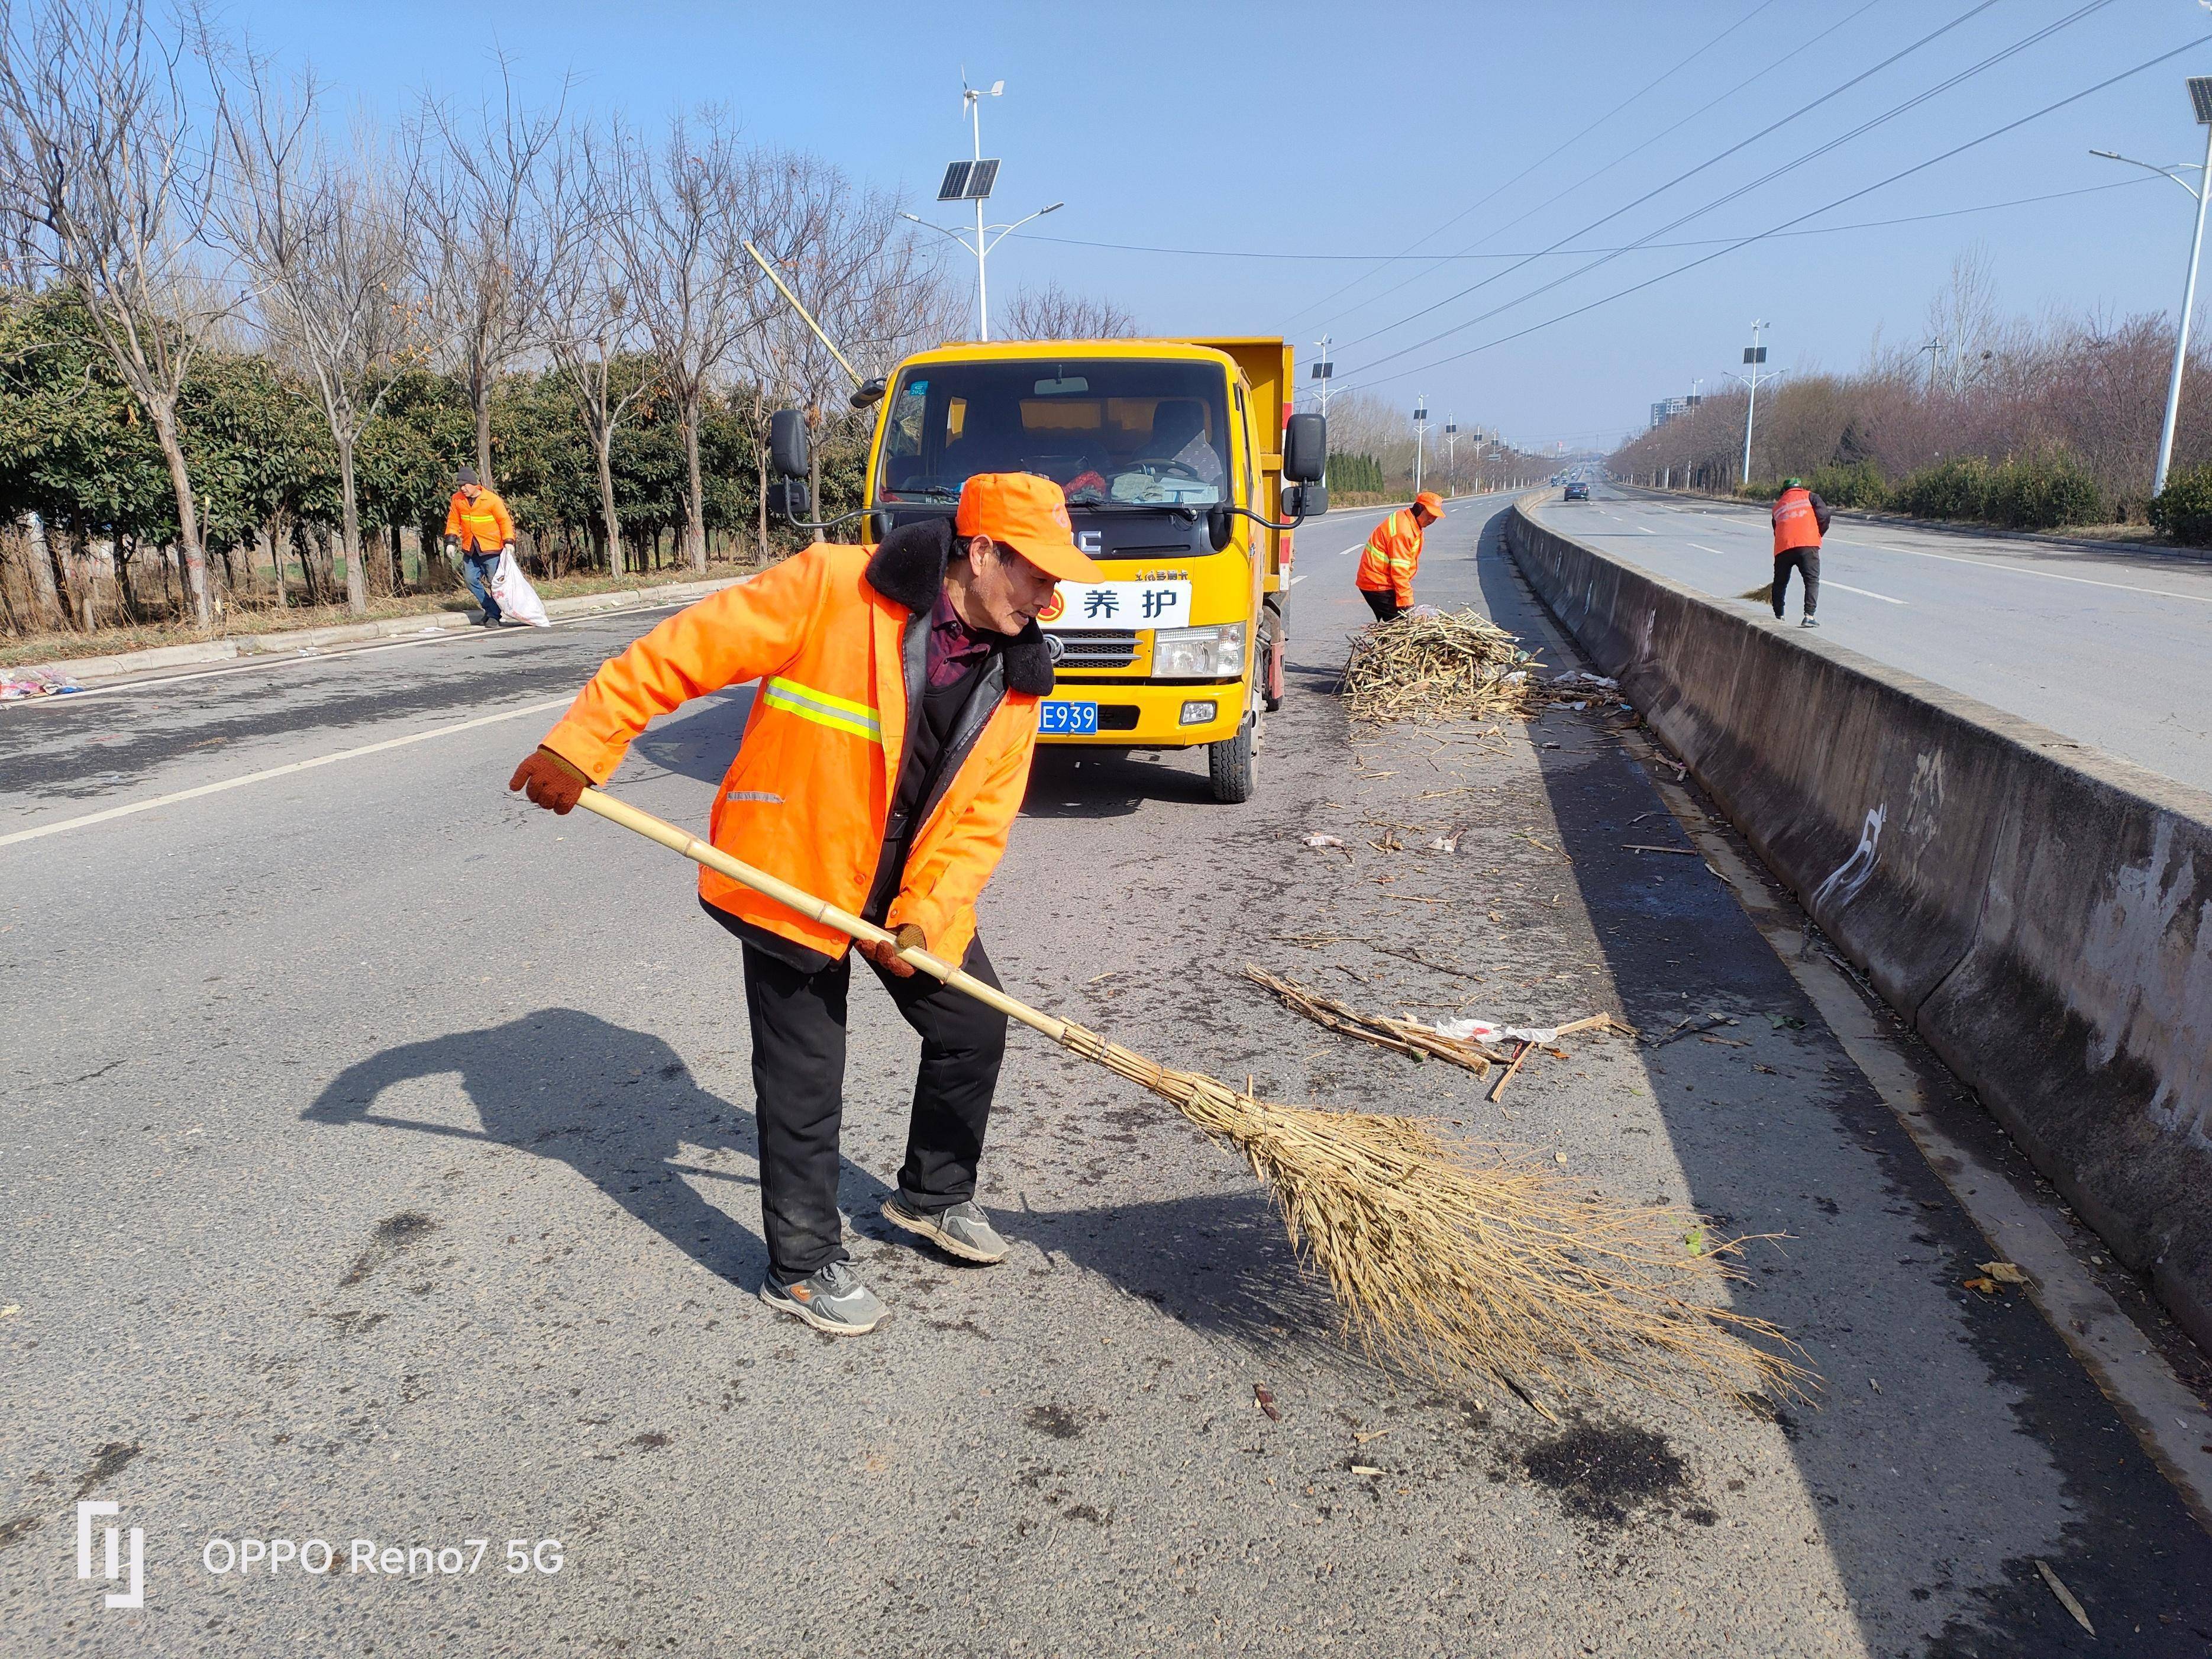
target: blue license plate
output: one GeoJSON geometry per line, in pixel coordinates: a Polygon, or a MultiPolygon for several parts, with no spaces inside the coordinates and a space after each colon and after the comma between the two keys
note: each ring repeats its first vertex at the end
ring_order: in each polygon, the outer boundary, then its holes
{"type": "Polygon", "coordinates": [[[1096,735],[1098,731],[1097,704],[1094,702],[1073,702],[1048,701],[1042,704],[1041,734],[1096,735]]]}

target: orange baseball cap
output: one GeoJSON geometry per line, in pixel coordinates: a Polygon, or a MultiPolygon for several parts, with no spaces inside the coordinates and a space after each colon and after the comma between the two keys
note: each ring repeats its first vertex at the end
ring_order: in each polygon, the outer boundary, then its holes
{"type": "Polygon", "coordinates": [[[1444,516],[1443,499],[1433,492],[1422,491],[1414,497],[1412,505],[1422,508],[1436,518],[1440,519],[1444,516]]]}
{"type": "Polygon", "coordinates": [[[1099,581],[1106,573],[1076,546],[1062,488],[1046,477],[1025,472],[975,474],[967,478],[954,520],[957,533],[967,537],[982,535],[1010,546],[1045,573],[1062,580],[1099,581]]]}

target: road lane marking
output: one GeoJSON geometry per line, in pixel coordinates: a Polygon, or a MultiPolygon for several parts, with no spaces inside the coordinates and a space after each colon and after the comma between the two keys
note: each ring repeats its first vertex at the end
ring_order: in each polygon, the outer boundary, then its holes
{"type": "MultiPolygon", "coordinates": [[[[428,645],[470,642],[488,645],[500,640],[524,640],[539,629],[517,629],[487,635],[476,623],[459,628],[438,628],[388,640],[340,642],[285,652],[266,652],[209,668],[173,674],[150,673],[145,677],[85,688],[72,693],[20,699],[1,706],[9,708],[64,707],[131,692],[153,690],[204,679],[341,659],[428,645]]],[[[548,626],[554,629],[612,618],[681,608],[695,601],[661,600],[638,605],[579,613],[553,619],[548,626]]],[[[67,659],[49,665],[66,670],[67,659]]]]}
{"type": "Polygon", "coordinates": [[[1832,587],[1898,605],[1906,605],[1908,602],[1825,578],[1820,584],[1823,589],[1832,587]]]}
{"type": "Polygon", "coordinates": [[[0,847],[48,836],[355,758],[358,758],[568,706],[574,700],[571,695],[372,744],[316,757],[5,835],[0,835],[0,847]]]}
{"type": "Polygon", "coordinates": [[[1978,568],[2001,570],[2051,580],[2211,605],[2212,594],[2196,594],[2081,577],[2006,563],[1996,560],[1936,553],[1887,544],[1853,542],[1843,544],[1881,551],[1958,563],[1978,568]]]}

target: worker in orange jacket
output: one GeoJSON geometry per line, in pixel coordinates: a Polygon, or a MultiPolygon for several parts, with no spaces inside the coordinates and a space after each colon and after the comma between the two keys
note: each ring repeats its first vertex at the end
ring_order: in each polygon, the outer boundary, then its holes
{"type": "Polygon", "coordinates": [[[514,547],[514,527],[509,510],[501,495],[481,484],[473,469],[463,468],[459,473],[444,532],[445,550],[461,555],[465,582],[483,609],[482,625],[496,627],[501,621],[501,611],[489,589],[490,579],[501,555],[514,547]]]}
{"type": "MultiPolygon", "coordinates": [[[[820,543],[672,617],[602,667],[509,783],[539,805],[566,813],[587,785],[605,781],[647,722],[691,699],[758,678],[744,734],[709,814],[713,844],[997,985],[976,929],[975,902],[1001,855],[1024,795],[1053,662],[1035,620],[1060,580],[1099,580],[1101,570],[1076,548],[1060,486],[1031,474],[971,476],[953,518],[933,517],[893,530],[875,550],[820,543]]],[[[823,1331],[854,1335],[874,1328],[886,1310],[849,1267],[836,1203],[850,938],[702,868],[700,902],[743,945],[769,1272],[762,1298],[823,1331]]],[[[912,969],[888,944],[860,946],[922,1044],[904,1164],[884,1217],[964,1262],[998,1262],[1007,1247],[974,1200],[981,1150],[1005,1046],[1005,1017],[912,969]]]]}
{"type": "Polygon", "coordinates": [[[1788,580],[1793,567],[1801,575],[1803,586],[1802,628],[1818,629],[1815,615],[1819,599],[1820,546],[1832,517],[1828,505],[1796,477],[1789,477],[1771,508],[1774,563],[1771,597],[1775,618],[1783,619],[1788,580]]]}
{"type": "Polygon", "coordinates": [[[1413,581],[1423,550],[1424,530],[1443,516],[1443,502],[1434,492],[1422,491],[1407,508],[1397,509],[1377,526],[1367,541],[1354,580],[1378,621],[1390,621],[1413,605],[1413,581]]]}

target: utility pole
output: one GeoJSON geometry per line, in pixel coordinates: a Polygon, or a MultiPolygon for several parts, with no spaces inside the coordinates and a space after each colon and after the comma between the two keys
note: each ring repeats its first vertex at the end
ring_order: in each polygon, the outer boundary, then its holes
{"type": "Polygon", "coordinates": [[[1423,484],[1425,440],[1427,415],[1425,395],[1418,396],[1413,417],[1417,433],[1417,454],[1415,483],[1416,495],[1420,492],[1423,484]]]}
{"type": "Polygon", "coordinates": [[[1765,325],[1762,320],[1754,320],[1753,326],[1753,344],[1745,349],[1743,362],[1752,370],[1749,377],[1750,396],[1747,408],[1742,463],[1741,482],[1748,483],[1757,392],[1759,380],[1759,368],[1766,361],[1767,349],[1759,341],[1759,335],[1765,325]]]}
{"type": "Polygon", "coordinates": [[[1455,436],[1458,430],[1455,415],[1448,414],[1445,429],[1448,444],[1448,496],[1456,495],[1455,454],[1455,436]]]}
{"type": "Polygon", "coordinates": [[[2191,247],[2152,486],[2154,498],[2164,491],[2169,471],[2176,428],[2205,227],[2208,198],[2212,198],[2212,77],[2190,77],[2187,82],[2196,121],[2207,128],[2206,161],[2200,167],[2185,165],[2170,167],[2155,167],[2107,150],[2092,150],[2092,155],[2141,167],[2171,179],[2191,194],[2196,204],[2191,247]],[[2185,171],[2198,171],[2199,183],[2193,186],[2179,176],[2185,171]]]}

